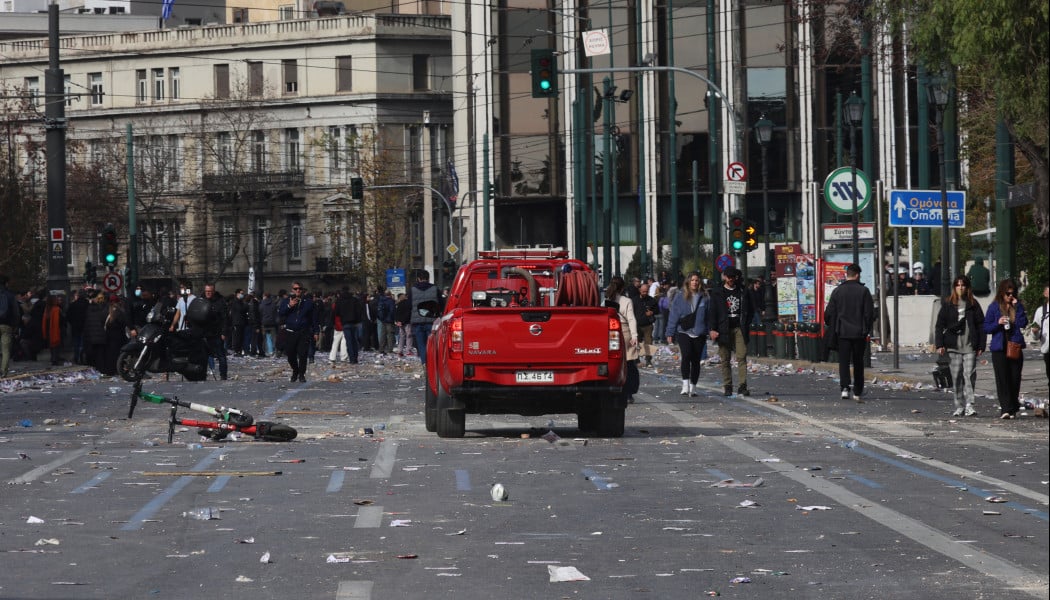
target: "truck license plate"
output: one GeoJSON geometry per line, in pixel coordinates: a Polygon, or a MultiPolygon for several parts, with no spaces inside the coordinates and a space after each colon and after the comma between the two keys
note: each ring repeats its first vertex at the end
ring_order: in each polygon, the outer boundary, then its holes
{"type": "Polygon", "coordinates": [[[516,371],[516,383],[554,383],[554,375],[553,371],[516,371]]]}

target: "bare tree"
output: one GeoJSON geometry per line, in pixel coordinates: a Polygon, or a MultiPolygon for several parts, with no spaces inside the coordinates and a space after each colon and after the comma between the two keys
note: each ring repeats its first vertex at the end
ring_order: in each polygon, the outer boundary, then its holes
{"type": "Polygon", "coordinates": [[[42,281],[45,274],[46,238],[43,234],[46,226],[46,186],[44,182],[45,161],[43,154],[44,133],[41,113],[37,109],[34,97],[26,89],[0,86],[0,135],[5,136],[0,145],[0,235],[0,272],[9,276],[20,285],[42,281]]]}

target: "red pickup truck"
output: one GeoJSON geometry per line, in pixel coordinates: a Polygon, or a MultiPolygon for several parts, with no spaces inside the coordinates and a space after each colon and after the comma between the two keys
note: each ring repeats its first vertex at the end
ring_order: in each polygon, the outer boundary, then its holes
{"type": "Polygon", "coordinates": [[[425,399],[426,428],[442,437],[463,437],[466,414],[516,414],[529,416],[576,413],[580,430],[595,431],[603,437],[622,437],[627,399],[622,390],[625,378],[624,340],[616,308],[605,308],[595,274],[585,262],[569,258],[567,251],[543,248],[482,251],[479,258],[459,268],[442,315],[435,321],[427,349],[425,399]]]}

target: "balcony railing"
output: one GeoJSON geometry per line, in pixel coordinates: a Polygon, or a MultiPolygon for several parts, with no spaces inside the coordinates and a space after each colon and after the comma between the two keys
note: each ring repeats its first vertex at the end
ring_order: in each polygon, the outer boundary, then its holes
{"type": "Polygon", "coordinates": [[[303,186],[305,181],[304,173],[300,171],[289,171],[287,172],[250,172],[226,174],[204,174],[202,181],[202,189],[206,192],[244,192],[276,190],[303,186]]]}

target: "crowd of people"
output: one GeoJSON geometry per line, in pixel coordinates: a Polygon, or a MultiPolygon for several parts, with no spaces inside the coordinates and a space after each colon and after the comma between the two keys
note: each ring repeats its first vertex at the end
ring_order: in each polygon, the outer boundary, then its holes
{"type": "MultiPolygon", "coordinates": [[[[129,298],[90,288],[76,290],[68,300],[42,288],[19,292],[8,289],[9,279],[0,274],[0,348],[2,352],[1,375],[8,376],[11,361],[37,361],[46,350],[52,366],[68,364],[91,366],[104,375],[116,376],[119,351],[145,324],[154,307],[169,319],[171,332],[198,326],[209,347],[210,366],[222,380],[228,378],[226,357],[288,357],[294,380],[305,381],[305,367],[321,351],[333,362],[359,363],[361,350],[403,356],[419,353],[417,347],[423,320],[412,307],[408,293],[393,294],[381,286],[371,292],[353,291],[348,287],[329,292],[313,292],[297,281],[289,289],[257,294],[238,289],[225,296],[211,284],[204,285],[202,299],[219,318],[197,326],[186,319],[189,307],[197,298],[192,285],[184,281],[178,289],[136,287],[129,298]]],[[[435,289],[433,294],[439,301],[443,295],[435,289]]]]}

